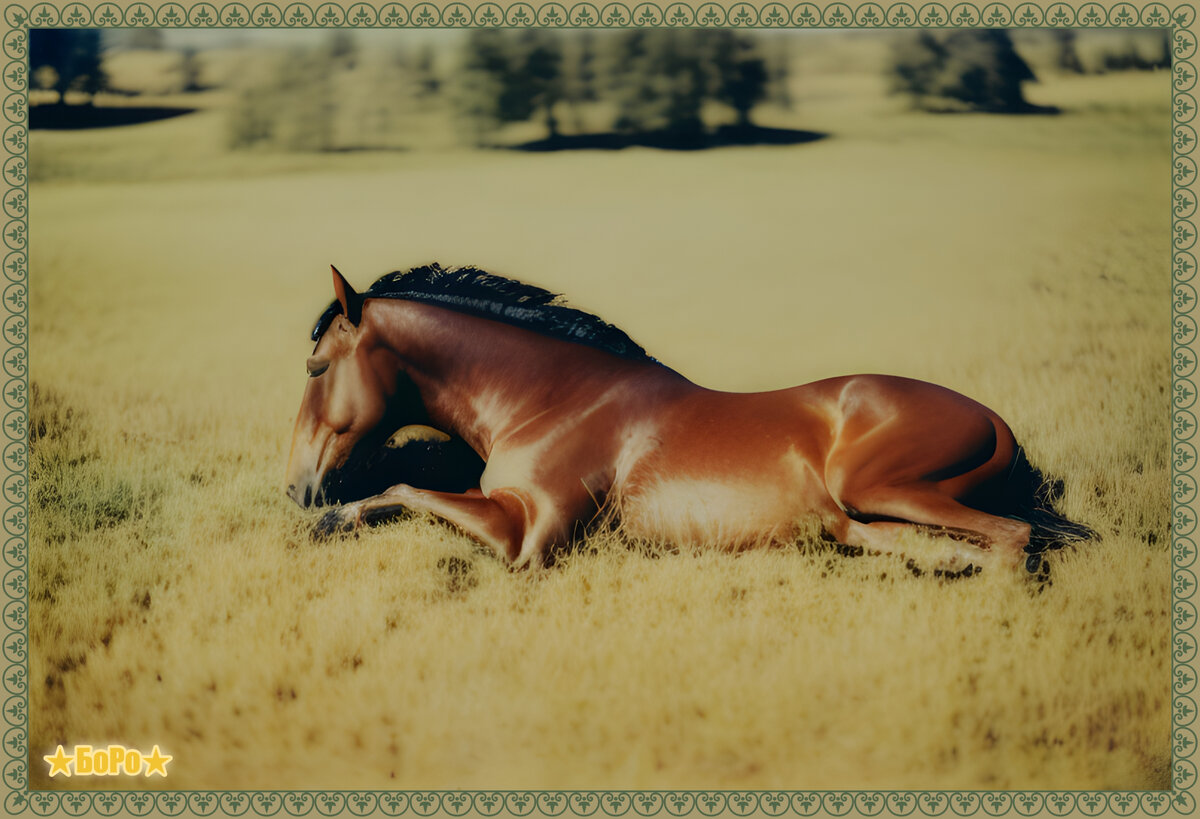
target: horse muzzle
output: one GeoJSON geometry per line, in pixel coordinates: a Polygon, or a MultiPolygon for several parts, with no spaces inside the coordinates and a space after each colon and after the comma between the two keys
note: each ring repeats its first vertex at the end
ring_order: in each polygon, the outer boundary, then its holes
{"type": "Polygon", "coordinates": [[[294,483],[289,475],[289,482],[286,493],[295,503],[303,508],[320,507],[330,502],[328,475],[324,478],[312,473],[294,477],[294,483]]]}
{"type": "Polygon", "coordinates": [[[311,489],[307,488],[302,492],[298,490],[297,485],[293,484],[288,486],[286,493],[292,500],[302,507],[307,507],[311,499],[311,489]]]}
{"type": "Polygon", "coordinates": [[[295,435],[285,475],[287,496],[303,508],[319,507],[326,504],[330,469],[328,463],[335,437],[330,431],[319,429],[313,437],[295,435]]]}
{"type": "Polygon", "coordinates": [[[314,492],[310,484],[302,487],[293,484],[288,486],[286,491],[288,496],[302,508],[308,508],[315,505],[320,507],[320,492],[314,492]]]}

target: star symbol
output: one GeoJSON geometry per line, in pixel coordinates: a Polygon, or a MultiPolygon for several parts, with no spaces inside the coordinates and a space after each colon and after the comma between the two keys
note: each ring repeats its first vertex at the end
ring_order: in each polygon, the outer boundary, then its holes
{"type": "Polygon", "coordinates": [[[173,758],[173,756],[162,754],[158,745],[154,745],[152,753],[145,758],[146,768],[145,776],[151,776],[157,773],[161,776],[167,777],[166,766],[173,758]]]}
{"type": "Polygon", "coordinates": [[[50,764],[49,776],[53,777],[59,773],[61,773],[67,776],[71,776],[68,766],[74,760],[74,756],[65,754],[62,745],[58,745],[55,755],[45,755],[43,758],[50,764]]]}

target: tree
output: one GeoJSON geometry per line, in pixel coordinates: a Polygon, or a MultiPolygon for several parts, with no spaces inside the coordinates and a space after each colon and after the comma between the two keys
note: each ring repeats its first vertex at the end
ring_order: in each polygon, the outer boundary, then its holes
{"type": "Polygon", "coordinates": [[[569,103],[573,115],[574,129],[577,134],[587,130],[583,113],[584,107],[598,100],[596,36],[592,31],[585,29],[567,42],[568,48],[564,53],[564,63],[567,67],[564,73],[563,98],[569,103]]]}
{"type": "Polygon", "coordinates": [[[1035,79],[1034,73],[1016,51],[1006,30],[959,30],[939,35],[923,30],[914,38],[901,41],[894,50],[892,70],[894,91],[910,95],[918,107],[930,109],[951,109],[1009,113],[1030,110],[1034,108],[1023,98],[1022,83],[1035,79]]]}
{"type": "Polygon", "coordinates": [[[292,51],[283,56],[268,82],[249,85],[241,89],[230,110],[229,139],[231,147],[242,148],[263,144],[291,151],[308,152],[329,150],[334,147],[334,116],[335,108],[333,86],[334,60],[327,49],[317,49],[310,51],[292,51]]]}
{"type": "Polygon", "coordinates": [[[1052,29],[1051,34],[1056,47],[1056,62],[1059,69],[1064,72],[1080,74],[1084,73],[1084,68],[1080,59],[1075,45],[1077,37],[1076,31],[1069,29],[1052,29]]]}
{"type": "Polygon", "coordinates": [[[353,69],[358,59],[358,44],[353,32],[345,29],[335,29],[330,34],[326,43],[326,49],[328,57],[336,65],[348,69],[353,69]]]}
{"type": "Polygon", "coordinates": [[[574,79],[575,83],[575,99],[581,102],[595,102],[598,98],[596,87],[596,59],[595,36],[592,31],[585,29],[580,33],[578,55],[575,65],[574,79]]]}
{"type": "Polygon", "coordinates": [[[50,77],[49,68],[53,71],[53,88],[59,95],[58,104],[66,104],[66,94],[70,91],[80,91],[88,96],[88,105],[96,93],[106,87],[107,79],[101,64],[101,34],[100,30],[34,29],[30,33],[30,66],[35,75],[40,71],[42,77],[50,77]]]}
{"type": "Polygon", "coordinates": [[[541,111],[550,136],[558,136],[558,127],[554,109],[563,96],[562,61],[561,43],[557,37],[535,29],[529,29],[521,34],[521,65],[518,71],[518,92],[527,95],[529,107],[534,111],[541,111]]]}
{"type": "Polygon", "coordinates": [[[557,135],[558,129],[554,109],[563,96],[561,44],[556,36],[541,30],[529,29],[514,36],[499,30],[475,30],[469,35],[460,78],[459,110],[476,123],[478,142],[490,125],[527,121],[540,111],[551,136],[557,135]]]}
{"type": "Polygon", "coordinates": [[[754,40],[727,30],[706,33],[712,55],[709,65],[713,70],[713,97],[731,107],[737,112],[739,128],[750,126],[749,112],[752,108],[766,96],[768,75],[765,60],[757,54],[754,40]]]}
{"type": "Polygon", "coordinates": [[[785,109],[791,110],[794,104],[789,86],[791,71],[791,37],[778,37],[768,63],[768,97],[776,104],[785,109]]]}
{"type": "Polygon", "coordinates": [[[199,58],[199,51],[194,47],[185,47],[180,53],[180,60],[179,69],[181,76],[181,90],[185,92],[194,92],[203,90],[202,77],[202,68],[199,58]]]}
{"type": "Polygon", "coordinates": [[[420,51],[417,57],[415,69],[418,98],[427,98],[437,94],[441,86],[441,81],[437,74],[435,54],[433,47],[427,44],[420,51]]]}
{"type": "Polygon", "coordinates": [[[732,107],[741,126],[749,126],[752,109],[766,96],[769,78],[767,62],[759,52],[757,41],[743,34],[722,31],[675,29],[636,29],[599,37],[584,31],[564,50],[562,37],[542,30],[526,30],[514,33],[497,30],[477,30],[468,35],[458,82],[458,109],[475,122],[477,142],[482,140],[485,130],[495,124],[525,121],[540,115],[552,139],[558,134],[557,107],[566,101],[574,111],[577,130],[582,130],[581,104],[602,100],[615,109],[613,129],[623,134],[654,135],[655,142],[685,147],[702,145],[705,131],[703,109],[711,101],[732,107]]]}
{"type": "Polygon", "coordinates": [[[739,127],[750,126],[750,111],[766,96],[768,80],[767,63],[759,52],[757,40],[742,34],[726,30],[677,30],[629,31],[618,38],[611,60],[611,88],[618,110],[615,126],[618,131],[667,134],[676,145],[694,142],[702,137],[705,128],[702,112],[707,101],[715,101],[730,107],[737,113],[739,127]]]}
{"type": "Polygon", "coordinates": [[[455,101],[460,114],[469,123],[473,133],[473,142],[478,145],[484,144],[487,132],[503,119],[500,108],[500,101],[509,67],[505,32],[497,29],[473,29],[468,35],[464,49],[465,57],[458,74],[455,101]]]}
{"type": "Polygon", "coordinates": [[[276,134],[280,145],[290,151],[304,152],[325,151],[334,147],[335,98],[333,79],[336,59],[331,53],[318,49],[310,52],[291,51],[277,68],[277,93],[279,102],[276,134]]]}
{"type": "Polygon", "coordinates": [[[617,104],[616,130],[627,133],[664,133],[676,141],[692,141],[703,132],[702,105],[709,92],[709,79],[706,63],[709,56],[703,47],[702,31],[659,29],[629,31],[620,36],[613,54],[611,88],[617,104]]]}
{"type": "Polygon", "coordinates": [[[1170,35],[1168,31],[1163,31],[1157,36],[1149,35],[1141,37],[1131,34],[1123,38],[1120,45],[1103,53],[1102,64],[1104,71],[1147,71],[1170,68],[1171,64],[1171,52],[1170,35]]]}
{"type": "Polygon", "coordinates": [[[159,51],[165,49],[165,36],[161,29],[146,28],[142,29],[134,29],[128,32],[126,43],[126,47],[131,49],[159,51]]]}

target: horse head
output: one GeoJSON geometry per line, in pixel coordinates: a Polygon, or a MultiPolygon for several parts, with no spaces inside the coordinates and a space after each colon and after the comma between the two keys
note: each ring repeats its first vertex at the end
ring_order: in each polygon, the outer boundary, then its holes
{"type": "Polygon", "coordinates": [[[287,473],[288,495],[303,507],[346,501],[347,487],[357,481],[362,466],[376,458],[390,436],[403,426],[422,423],[426,415],[415,387],[405,375],[395,353],[380,345],[370,323],[363,320],[364,297],[355,291],[334,267],[333,282],[336,300],[320,319],[312,335],[317,344],[306,365],[309,377],[294,429],[287,473]]]}

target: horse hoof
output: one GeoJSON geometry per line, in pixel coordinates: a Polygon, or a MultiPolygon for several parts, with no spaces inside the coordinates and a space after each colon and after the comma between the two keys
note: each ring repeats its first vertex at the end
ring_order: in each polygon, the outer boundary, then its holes
{"type": "Polygon", "coordinates": [[[345,515],[343,509],[335,508],[326,512],[312,529],[312,536],[314,540],[325,540],[340,535],[348,534],[354,532],[358,526],[354,517],[345,515]]]}

